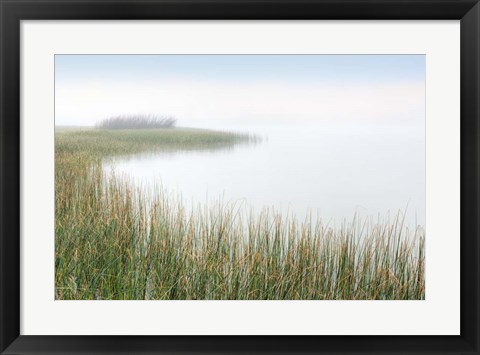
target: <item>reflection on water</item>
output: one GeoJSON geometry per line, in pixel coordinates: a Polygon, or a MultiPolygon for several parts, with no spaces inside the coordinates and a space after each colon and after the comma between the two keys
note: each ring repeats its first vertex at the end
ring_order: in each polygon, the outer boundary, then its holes
{"type": "Polygon", "coordinates": [[[268,138],[254,144],[241,144],[227,149],[213,150],[165,152],[155,154],[149,153],[112,159],[104,163],[107,172],[114,170],[116,174],[126,174],[135,184],[145,186],[161,185],[176,195],[180,195],[187,208],[203,203],[211,203],[220,199],[225,203],[243,203],[257,212],[266,207],[274,207],[277,212],[295,214],[301,221],[310,213],[321,217],[324,222],[336,223],[352,219],[355,214],[373,217],[397,214],[397,210],[407,210],[406,221],[408,225],[425,224],[425,155],[423,126],[364,125],[331,125],[297,126],[249,127],[246,131],[268,138]]]}

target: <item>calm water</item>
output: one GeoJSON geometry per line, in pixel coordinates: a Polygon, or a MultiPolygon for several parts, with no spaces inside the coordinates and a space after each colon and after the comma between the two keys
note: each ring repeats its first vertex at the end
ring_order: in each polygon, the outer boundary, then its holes
{"type": "Polygon", "coordinates": [[[238,145],[230,149],[213,151],[197,151],[135,155],[105,162],[105,170],[128,176],[136,184],[144,186],[161,185],[181,198],[187,207],[220,200],[224,202],[241,203],[258,211],[264,207],[274,207],[278,212],[294,214],[301,220],[310,212],[321,217],[324,222],[339,223],[345,219],[351,220],[356,213],[363,217],[376,217],[396,214],[398,210],[407,210],[406,222],[411,226],[425,223],[425,155],[423,126],[330,124],[304,127],[284,126],[244,127],[236,130],[257,134],[264,138],[259,144],[238,145]]]}

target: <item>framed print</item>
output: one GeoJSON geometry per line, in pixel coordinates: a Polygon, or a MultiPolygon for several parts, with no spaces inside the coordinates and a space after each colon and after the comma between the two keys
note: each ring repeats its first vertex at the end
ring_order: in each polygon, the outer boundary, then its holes
{"type": "Polygon", "coordinates": [[[1,135],[1,354],[72,353],[446,353],[478,354],[478,232],[479,6],[477,1],[274,1],[146,1],[6,1],[1,1],[1,135]]]}

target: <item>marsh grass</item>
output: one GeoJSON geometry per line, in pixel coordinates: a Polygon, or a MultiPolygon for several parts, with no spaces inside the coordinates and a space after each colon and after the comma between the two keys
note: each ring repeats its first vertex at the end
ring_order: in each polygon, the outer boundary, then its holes
{"type": "Polygon", "coordinates": [[[311,220],[301,222],[268,209],[254,216],[238,206],[220,203],[187,212],[182,203],[160,188],[151,194],[141,189],[135,189],[127,180],[114,175],[106,176],[102,168],[102,159],[109,156],[150,151],[202,149],[232,145],[248,141],[249,136],[209,131],[175,129],[151,131],[78,131],[61,132],[56,135],[56,211],[55,274],[57,299],[75,299],[236,300],[292,300],[379,299],[416,300],[425,298],[424,261],[424,231],[420,226],[411,232],[404,226],[400,215],[390,220],[374,222],[357,219],[334,228],[311,220]]]}

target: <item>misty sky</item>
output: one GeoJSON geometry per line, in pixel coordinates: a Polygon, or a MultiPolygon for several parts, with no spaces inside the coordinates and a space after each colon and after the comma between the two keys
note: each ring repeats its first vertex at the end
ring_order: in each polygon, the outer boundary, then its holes
{"type": "Polygon", "coordinates": [[[177,117],[179,126],[206,127],[219,127],[233,125],[256,125],[294,123],[318,123],[329,121],[393,122],[423,125],[425,113],[425,56],[421,55],[55,55],[55,115],[56,125],[92,125],[111,116],[130,114],[153,114],[177,117]]]}

